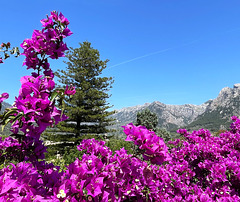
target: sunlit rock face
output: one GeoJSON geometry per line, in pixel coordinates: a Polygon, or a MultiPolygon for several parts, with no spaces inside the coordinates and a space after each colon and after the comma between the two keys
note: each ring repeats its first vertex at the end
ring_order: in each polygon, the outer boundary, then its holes
{"type": "Polygon", "coordinates": [[[233,88],[227,87],[223,88],[215,99],[209,100],[204,103],[200,105],[187,104],[181,105],[170,105],[162,103],[158,101],[151,103],[146,103],[143,105],[141,105],[119,109],[116,114],[111,116],[116,119],[118,125],[124,125],[128,123],[136,121],[137,112],[147,108],[154,112],[158,115],[158,127],[169,129],[188,126],[190,124],[204,118],[205,116],[215,118],[216,120],[221,119],[229,119],[232,115],[240,116],[240,83],[233,85],[233,88]]]}

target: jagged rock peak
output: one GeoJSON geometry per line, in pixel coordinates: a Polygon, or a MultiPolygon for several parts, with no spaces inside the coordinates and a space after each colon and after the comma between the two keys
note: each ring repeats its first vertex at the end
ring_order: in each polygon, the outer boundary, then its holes
{"type": "Polygon", "coordinates": [[[225,92],[231,91],[231,88],[229,87],[224,87],[220,92],[220,93],[225,92]]]}
{"type": "Polygon", "coordinates": [[[233,87],[233,88],[228,87],[224,87],[220,92],[216,100],[219,101],[225,99],[223,100],[231,98],[232,96],[234,97],[239,95],[240,89],[240,83],[236,83],[238,84],[234,84],[233,87]]]}
{"type": "Polygon", "coordinates": [[[123,112],[126,111],[124,112],[128,111],[131,112],[133,110],[138,110],[143,109],[149,106],[151,103],[146,103],[142,105],[131,106],[133,107],[126,107],[115,111],[119,112],[123,112]]]}
{"type": "Polygon", "coordinates": [[[158,101],[154,101],[154,102],[150,104],[152,105],[157,105],[163,106],[167,105],[163,103],[158,101]]]}
{"type": "Polygon", "coordinates": [[[236,83],[238,84],[234,84],[234,88],[240,88],[240,83],[236,83]]]}

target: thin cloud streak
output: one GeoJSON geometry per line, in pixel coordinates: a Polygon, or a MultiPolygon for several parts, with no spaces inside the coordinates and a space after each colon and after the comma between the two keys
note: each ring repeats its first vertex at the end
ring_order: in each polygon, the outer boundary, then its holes
{"type": "Polygon", "coordinates": [[[153,55],[169,51],[170,50],[174,48],[168,48],[166,49],[154,52],[140,56],[132,59],[127,60],[123,62],[110,66],[108,69],[114,67],[124,64],[137,60],[147,57],[153,55]]]}
{"type": "Polygon", "coordinates": [[[194,40],[188,43],[183,44],[175,47],[169,48],[154,52],[150,53],[137,57],[136,57],[132,59],[127,60],[117,64],[111,66],[106,69],[108,69],[118,66],[128,63],[141,59],[147,57],[158,54],[170,51],[170,50],[174,50],[175,49],[184,47],[195,43],[199,41],[200,40],[202,39],[196,39],[198,40],[194,40]]]}
{"type": "Polygon", "coordinates": [[[225,34],[233,32],[238,31],[240,30],[239,26],[238,28],[231,29],[226,31],[224,31],[217,33],[213,34],[212,36],[202,37],[198,39],[192,41],[188,43],[185,43],[181,45],[170,48],[165,49],[158,51],[147,54],[131,59],[127,60],[111,66],[106,69],[108,69],[128,63],[141,59],[147,57],[158,54],[170,51],[170,50],[174,50],[175,49],[180,48],[193,44],[197,42],[205,39],[214,37],[215,35],[215,37],[223,34],[225,35],[225,34]]]}

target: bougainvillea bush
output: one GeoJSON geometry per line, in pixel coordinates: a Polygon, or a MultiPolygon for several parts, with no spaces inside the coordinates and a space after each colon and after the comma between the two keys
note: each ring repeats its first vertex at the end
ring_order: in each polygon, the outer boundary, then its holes
{"type": "MultiPolygon", "coordinates": [[[[216,137],[207,130],[203,129],[189,133],[184,128],[177,131],[183,136],[183,140],[170,141],[166,143],[152,131],[147,130],[144,126],[136,126],[129,124],[123,127],[126,137],[126,141],[132,141],[137,147],[135,154],[130,154],[123,148],[113,153],[105,144],[105,142],[93,139],[83,140],[77,149],[84,152],[83,158],[77,159],[68,166],[65,171],[60,171],[59,167],[46,163],[44,154],[47,149],[39,138],[47,127],[67,119],[60,108],[55,107],[56,100],[65,96],[74,96],[75,89],[70,85],[63,89],[55,89],[54,74],[50,67],[48,60],[63,57],[67,47],[63,40],[72,34],[68,27],[69,21],[61,13],[51,12],[51,15],[41,21],[43,29],[34,31],[31,39],[25,39],[21,45],[25,58],[24,65],[33,71],[31,76],[25,76],[20,79],[22,85],[19,91],[19,95],[12,107],[6,110],[0,117],[2,127],[10,123],[12,135],[4,139],[0,139],[0,201],[20,201],[24,202],[33,201],[65,202],[90,201],[102,202],[139,201],[187,201],[191,202],[198,201],[205,202],[214,201],[225,202],[240,201],[240,119],[234,116],[230,129],[216,137]],[[170,144],[172,149],[168,148],[170,144]]],[[[1,93],[0,98],[0,103],[9,97],[7,93],[1,93]]],[[[2,64],[6,57],[0,60],[2,64]]],[[[6,48],[7,44],[0,46],[6,48]]],[[[9,43],[7,48],[11,48],[9,43]]]]}

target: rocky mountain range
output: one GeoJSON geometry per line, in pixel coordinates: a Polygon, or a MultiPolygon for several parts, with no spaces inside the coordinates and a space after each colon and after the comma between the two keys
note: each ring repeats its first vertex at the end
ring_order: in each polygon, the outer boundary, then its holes
{"type": "Polygon", "coordinates": [[[0,115],[7,107],[8,109],[11,105],[10,104],[6,102],[2,102],[1,105],[0,115]]]}
{"type": "MultiPolygon", "coordinates": [[[[10,131],[10,125],[8,124],[4,129],[4,131],[2,131],[2,127],[0,127],[0,135],[4,135],[2,134],[6,135],[10,135],[11,134],[10,131]]],[[[1,115],[3,113],[5,109],[11,107],[11,105],[10,104],[6,102],[2,102],[1,104],[1,108],[0,113],[1,115]]]]}
{"type": "Polygon", "coordinates": [[[173,131],[179,128],[186,128],[190,130],[196,130],[202,128],[206,128],[212,131],[217,131],[221,129],[228,129],[231,121],[231,116],[235,115],[238,116],[240,115],[240,84],[235,84],[232,88],[226,87],[221,90],[217,98],[209,100],[204,103],[200,105],[187,104],[181,105],[170,105],[162,103],[158,101],[151,103],[147,103],[143,105],[133,106],[135,107],[129,107],[118,110],[116,114],[111,116],[116,119],[117,124],[114,126],[117,128],[128,123],[134,123],[138,112],[147,108],[151,111],[156,113],[158,117],[158,127],[168,129],[166,130],[173,131]]]}

